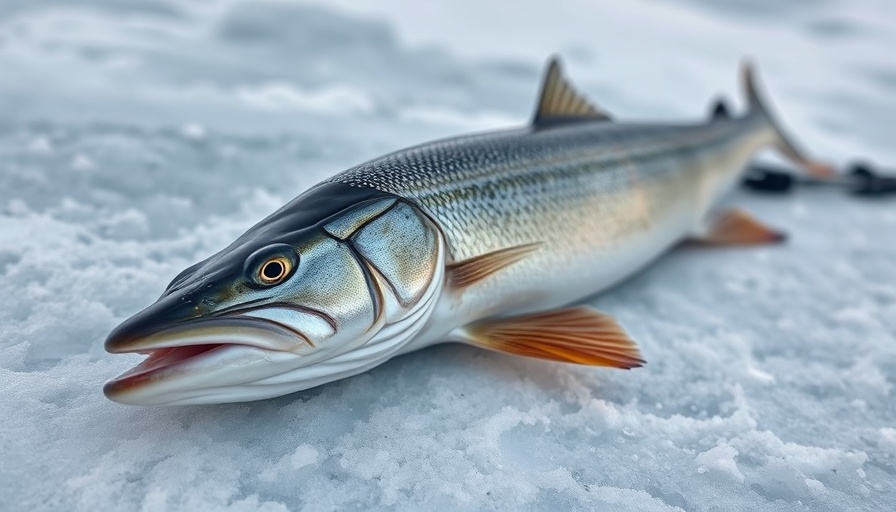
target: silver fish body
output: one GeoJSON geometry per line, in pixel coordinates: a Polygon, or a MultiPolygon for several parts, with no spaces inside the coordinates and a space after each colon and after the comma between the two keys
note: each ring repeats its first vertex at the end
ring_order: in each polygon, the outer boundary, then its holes
{"type": "Polygon", "coordinates": [[[439,227],[448,247],[447,262],[460,261],[509,247],[539,242],[542,248],[469,291],[455,305],[449,293],[442,306],[449,318],[432,334],[438,339],[448,329],[496,314],[510,314],[555,308],[594,294],[628,276],[701,227],[707,213],[732,186],[755,150],[774,142],[775,133],[764,117],[755,113],[739,119],[727,119],[699,125],[668,126],[589,122],[543,130],[525,129],[453,138],[400,151],[352,168],[327,181],[359,187],[368,187],[398,195],[420,207],[439,227]]]}
{"type": "Polygon", "coordinates": [[[144,405],[194,404],[252,400],[286,394],[366,371],[395,355],[446,340],[480,342],[480,346],[551,359],[631,368],[641,361],[618,326],[604,318],[579,310],[553,315],[549,312],[598,292],[628,276],[689,235],[701,230],[718,199],[731,188],[754,151],[772,143],[798,157],[761,105],[750,82],[747,86],[752,109],[740,118],[722,116],[700,124],[680,126],[616,123],[585,101],[562,78],[555,62],[548,69],[535,122],[526,128],[445,139],[389,154],[340,173],[290,202],[219,253],[181,272],[156,303],[114,329],[105,343],[110,352],[149,352],[147,361],[105,385],[108,398],[124,403],[144,405]],[[601,346],[596,360],[577,351],[594,344],[601,346]],[[551,331],[543,345],[531,332],[551,331]],[[514,314],[526,319],[514,327],[514,314]]]}

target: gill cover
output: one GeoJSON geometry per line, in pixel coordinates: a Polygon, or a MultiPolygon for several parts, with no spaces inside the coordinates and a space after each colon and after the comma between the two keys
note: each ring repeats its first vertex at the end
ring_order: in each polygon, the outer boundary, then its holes
{"type": "Polygon", "coordinates": [[[424,296],[433,283],[442,254],[439,232],[429,219],[415,207],[395,199],[378,199],[345,212],[331,222],[324,224],[324,230],[337,240],[352,247],[356,257],[362,261],[371,285],[380,292],[377,316],[389,325],[405,317],[424,296]]]}

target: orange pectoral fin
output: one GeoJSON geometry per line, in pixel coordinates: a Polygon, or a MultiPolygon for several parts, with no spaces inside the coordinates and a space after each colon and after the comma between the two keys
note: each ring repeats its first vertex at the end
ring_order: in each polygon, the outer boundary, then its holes
{"type": "Polygon", "coordinates": [[[531,243],[499,250],[447,265],[447,274],[449,283],[454,289],[461,290],[478,282],[521,260],[540,247],[542,243],[531,243]]]}
{"type": "Polygon", "coordinates": [[[709,228],[706,232],[691,238],[690,240],[699,244],[712,245],[753,245],[777,243],[786,240],[786,234],[766,226],[742,210],[733,209],[723,211],[711,220],[709,228]]]}
{"type": "Polygon", "coordinates": [[[571,363],[629,369],[645,364],[635,344],[612,317],[588,307],[582,306],[506,318],[500,318],[478,322],[463,329],[465,337],[473,344],[487,349],[524,356],[571,363]]]}

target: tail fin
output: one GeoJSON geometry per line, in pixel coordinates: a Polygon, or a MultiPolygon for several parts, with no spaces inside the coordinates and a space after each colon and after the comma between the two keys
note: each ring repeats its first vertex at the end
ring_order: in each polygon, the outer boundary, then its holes
{"type": "Polygon", "coordinates": [[[754,68],[750,61],[744,61],[741,68],[741,76],[742,86],[748,101],[749,111],[765,118],[772,127],[777,136],[776,147],[783,155],[812,175],[818,177],[832,177],[835,173],[834,168],[829,164],[811,159],[796,147],[777,122],[759,92],[756,83],[754,68]]]}

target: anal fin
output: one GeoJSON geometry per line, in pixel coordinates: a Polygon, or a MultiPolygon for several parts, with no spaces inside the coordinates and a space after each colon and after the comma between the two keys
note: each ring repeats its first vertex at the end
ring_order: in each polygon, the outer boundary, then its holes
{"type": "Polygon", "coordinates": [[[644,362],[635,344],[616,321],[610,316],[588,307],[580,306],[505,318],[499,318],[478,322],[460,329],[461,335],[474,345],[495,351],[562,362],[629,369],[642,366],[644,362]]]}
{"type": "Polygon", "coordinates": [[[754,245],[780,243],[786,239],[786,234],[765,225],[744,211],[737,209],[728,209],[720,212],[712,218],[706,231],[691,238],[691,241],[701,244],[710,245],[754,245]]]}

